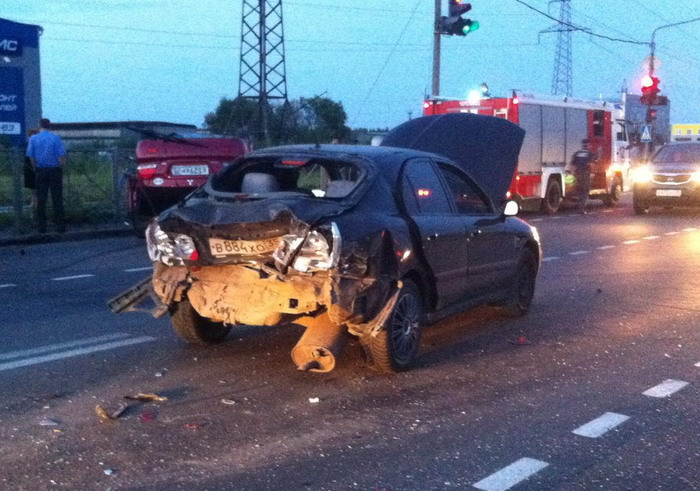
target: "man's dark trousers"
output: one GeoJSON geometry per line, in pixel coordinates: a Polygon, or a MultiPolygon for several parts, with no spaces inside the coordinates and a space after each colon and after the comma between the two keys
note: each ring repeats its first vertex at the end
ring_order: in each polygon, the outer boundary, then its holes
{"type": "Polygon", "coordinates": [[[46,204],[49,190],[51,194],[54,219],[58,232],[62,233],[65,229],[63,200],[62,179],[62,167],[37,167],[36,172],[37,214],[37,225],[40,233],[46,232],[47,225],[46,216],[46,204]]]}

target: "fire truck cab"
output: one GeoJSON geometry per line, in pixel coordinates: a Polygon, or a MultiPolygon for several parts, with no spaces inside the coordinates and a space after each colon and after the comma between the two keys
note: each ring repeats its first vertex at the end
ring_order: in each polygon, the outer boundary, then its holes
{"type": "Polygon", "coordinates": [[[149,219],[176,203],[207,181],[209,175],[215,173],[234,160],[251,150],[245,140],[239,138],[209,137],[176,137],[171,135],[158,139],[139,140],[136,149],[136,171],[128,178],[128,208],[134,230],[137,235],[142,235],[149,219]]]}
{"type": "Polygon", "coordinates": [[[424,101],[424,115],[434,115],[455,112],[467,112],[504,118],[518,125],[526,131],[516,171],[507,198],[517,200],[524,210],[541,210],[546,213],[556,213],[563,200],[572,201],[576,196],[572,158],[574,153],[582,148],[582,140],[588,140],[588,148],[597,156],[591,167],[591,198],[602,199],[607,206],[614,206],[619,200],[623,191],[628,187],[627,176],[629,169],[628,140],[624,116],[624,104],[604,101],[587,101],[571,98],[544,97],[515,91],[511,97],[483,98],[475,101],[460,100],[428,99],[424,101]]]}

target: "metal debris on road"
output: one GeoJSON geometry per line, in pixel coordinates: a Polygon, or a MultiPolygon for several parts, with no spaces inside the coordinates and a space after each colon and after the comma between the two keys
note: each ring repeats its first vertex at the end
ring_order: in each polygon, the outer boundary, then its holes
{"type": "Polygon", "coordinates": [[[104,421],[110,421],[118,419],[126,410],[130,406],[127,404],[120,404],[116,410],[109,413],[103,406],[99,405],[95,406],[95,411],[99,418],[104,421]]]}
{"type": "Polygon", "coordinates": [[[168,400],[168,398],[160,395],[149,393],[140,393],[135,396],[125,396],[124,398],[128,400],[133,400],[141,402],[164,402],[168,400]]]}

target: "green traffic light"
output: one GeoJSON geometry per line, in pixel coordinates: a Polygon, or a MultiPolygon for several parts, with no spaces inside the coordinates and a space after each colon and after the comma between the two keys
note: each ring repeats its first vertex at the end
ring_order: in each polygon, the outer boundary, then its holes
{"type": "Polygon", "coordinates": [[[463,31],[464,35],[479,29],[480,25],[478,21],[475,21],[467,20],[467,24],[463,27],[463,31]]]}

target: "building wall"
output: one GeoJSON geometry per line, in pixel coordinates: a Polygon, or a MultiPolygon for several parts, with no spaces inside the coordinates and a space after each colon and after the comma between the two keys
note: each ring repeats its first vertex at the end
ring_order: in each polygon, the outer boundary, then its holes
{"type": "Polygon", "coordinates": [[[38,121],[42,116],[42,101],[40,67],[39,37],[42,31],[41,27],[33,25],[19,23],[0,18],[0,142],[9,140],[11,146],[23,146],[26,141],[27,128],[36,126],[38,121]]]}
{"type": "Polygon", "coordinates": [[[673,124],[671,132],[671,141],[700,141],[700,124],[673,124]]]}

